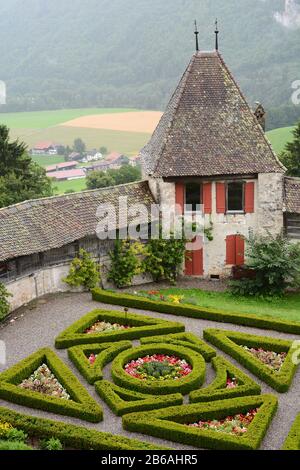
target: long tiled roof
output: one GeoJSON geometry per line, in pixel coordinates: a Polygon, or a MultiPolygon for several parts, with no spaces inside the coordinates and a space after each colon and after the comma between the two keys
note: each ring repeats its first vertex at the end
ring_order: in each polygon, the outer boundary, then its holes
{"type": "MultiPolygon", "coordinates": [[[[58,248],[85,237],[95,235],[98,221],[96,214],[99,204],[112,204],[118,210],[120,196],[128,198],[128,205],[139,203],[145,204],[149,210],[154,201],[147,181],[143,181],[99,190],[88,191],[61,196],[46,198],[25,202],[6,208],[0,209],[0,262],[18,257],[46,251],[51,249],[58,248]]],[[[119,226],[126,226],[125,213],[122,209],[120,216],[121,222],[119,226]]]]}
{"type": "Polygon", "coordinates": [[[273,151],[270,144],[267,140],[262,129],[230,72],[219,53],[215,52],[206,53],[198,52],[193,57],[166,109],[164,114],[150,141],[141,152],[142,161],[146,174],[159,177],[194,176],[204,176],[242,174],[251,174],[275,172],[285,172],[283,168],[273,151]]]}
{"type": "Polygon", "coordinates": [[[286,177],[285,180],[285,204],[286,212],[300,214],[300,178],[296,178],[286,177]]]}

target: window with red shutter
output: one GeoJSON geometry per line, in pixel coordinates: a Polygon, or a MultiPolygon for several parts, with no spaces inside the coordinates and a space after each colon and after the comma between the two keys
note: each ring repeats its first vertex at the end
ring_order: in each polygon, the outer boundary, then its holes
{"type": "Polygon", "coordinates": [[[247,182],[245,185],[245,213],[254,213],[254,207],[255,189],[255,183],[253,182],[247,182]]]}
{"type": "Polygon", "coordinates": [[[226,210],[226,190],[225,183],[218,183],[220,182],[216,183],[216,210],[220,215],[220,213],[225,214],[226,210]]]}
{"type": "Polygon", "coordinates": [[[180,214],[183,214],[184,210],[184,193],[185,187],[183,183],[176,183],[175,188],[175,201],[178,208],[180,208],[179,211],[180,214]]]}
{"type": "Polygon", "coordinates": [[[212,183],[205,183],[203,186],[203,197],[204,213],[207,214],[211,214],[212,212],[212,183]]]}

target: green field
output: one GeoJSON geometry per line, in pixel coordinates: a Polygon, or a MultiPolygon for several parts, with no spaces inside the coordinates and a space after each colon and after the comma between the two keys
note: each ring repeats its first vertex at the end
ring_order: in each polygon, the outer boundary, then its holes
{"type": "Polygon", "coordinates": [[[134,111],[139,111],[135,109],[117,108],[86,108],[82,109],[71,109],[47,111],[31,112],[9,113],[0,113],[0,124],[6,124],[9,128],[18,129],[44,129],[61,124],[68,121],[84,116],[90,115],[118,113],[134,111]]]}
{"type": "Polygon", "coordinates": [[[44,168],[51,165],[55,165],[64,162],[64,156],[59,155],[55,156],[43,155],[39,155],[37,156],[32,156],[32,160],[44,168]]]}
{"type": "Polygon", "coordinates": [[[74,180],[57,182],[57,181],[53,182],[53,186],[55,195],[65,194],[68,190],[69,191],[79,192],[87,189],[86,186],[86,180],[87,179],[83,178],[82,179],[78,179],[74,180]]]}
{"type": "Polygon", "coordinates": [[[267,136],[271,143],[277,155],[278,155],[284,150],[286,143],[291,141],[293,140],[293,136],[292,132],[294,128],[295,127],[286,127],[284,128],[280,128],[267,132],[267,136]]]}

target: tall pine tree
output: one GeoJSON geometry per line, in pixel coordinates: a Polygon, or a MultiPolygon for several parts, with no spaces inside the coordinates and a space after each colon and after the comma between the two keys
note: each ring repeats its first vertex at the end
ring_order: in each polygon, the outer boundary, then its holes
{"type": "Polygon", "coordinates": [[[51,180],[47,178],[45,170],[35,163],[28,154],[24,143],[17,141],[10,141],[9,134],[9,130],[6,126],[0,125],[0,207],[5,207],[23,201],[52,195],[52,187],[51,180]]]}
{"type": "Polygon", "coordinates": [[[283,153],[281,157],[282,162],[286,167],[288,171],[288,176],[293,176],[300,177],[300,121],[297,126],[293,132],[294,137],[294,141],[287,144],[283,153]]]}

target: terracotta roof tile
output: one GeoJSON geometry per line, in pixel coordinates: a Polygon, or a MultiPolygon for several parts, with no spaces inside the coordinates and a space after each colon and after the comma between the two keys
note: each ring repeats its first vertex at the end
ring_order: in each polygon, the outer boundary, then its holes
{"type": "Polygon", "coordinates": [[[286,212],[291,213],[295,213],[300,214],[300,178],[292,178],[286,177],[285,180],[285,200],[286,212]]]}
{"type": "MultiPolygon", "coordinates": [[[[97,209],[101,203],[109,203],[114,205],[118,213],[119,196],[128,197],[128,204],[143,203],[150,209],[150,205],[155,202],[146,181],[144,181],[103,189],[41,199],[25,202],[6,208],[0,209],[0,262],[18,257],[46,251],[51,249],[58,248],[85,237],[95,235],[98,221],[96,214],[97,209]]],[[[122,227],[125,214],[121,213],[120,218],[122,227]]]]}
{"type": "Polygon", "coordinates": [[[284,172],[284,168],[278,160],[265,136],[263,131],[219,53],[199,53],[194,55],[170,101],[164,114],[149,143],[145,146],[141,153],[144,168],[147,174],[157,177],[195,176],[206,176],[236,174],[252,174],[274,172],[284,172]]]}

